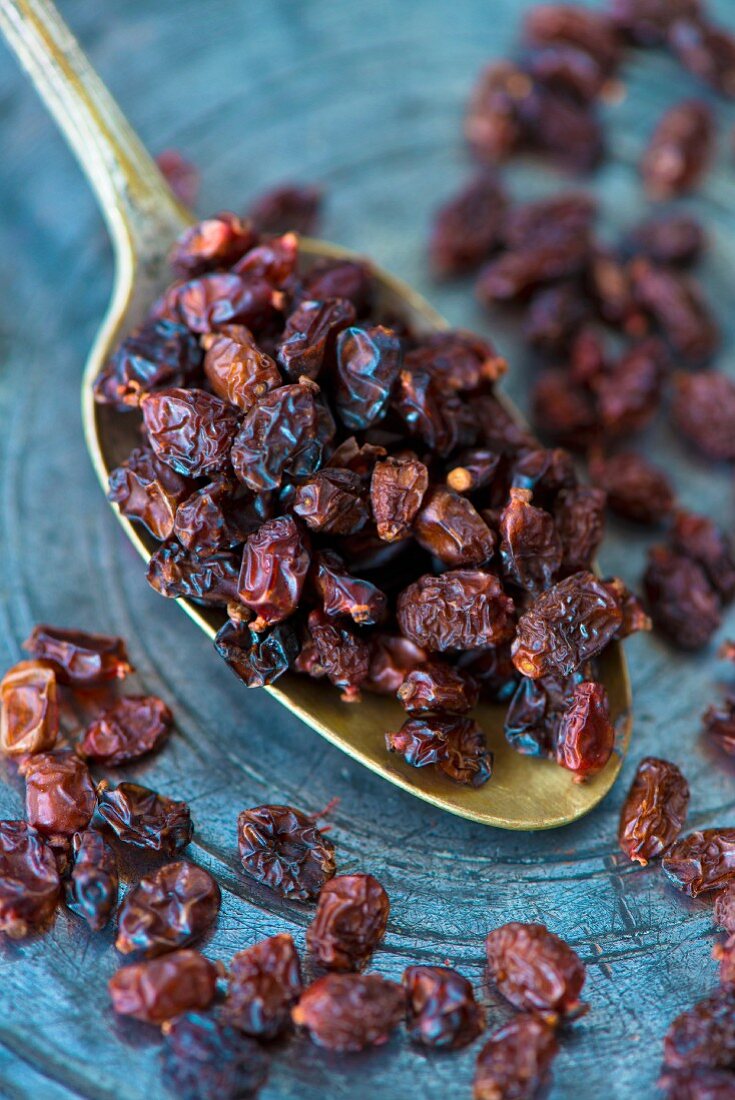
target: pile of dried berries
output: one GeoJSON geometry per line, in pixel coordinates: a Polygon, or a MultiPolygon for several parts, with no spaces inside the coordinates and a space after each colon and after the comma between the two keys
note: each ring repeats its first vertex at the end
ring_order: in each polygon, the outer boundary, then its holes
{"type": "Polygon", "coordinates": [[[162,543],[149,560],[148,581],[166,597],[187,597],[228,613],[214,645],[247,686],[270,684],[288,669],[330,680],[351,703],[365,690],[396,694],[409,715],[401,729],[387,733],[388,748],[414,767],[433,765],[456,782],[478,786],[490,778],[493,763],[481,730],[470,714],[480,698],[510,701],[508,739],[518,750],[550,756],[580,779],[603,768],[613,750],[615,734],[605,690],[597,680],[596,660],[609,643],[647,625],[645,617],[619,580],[599,581],[589,570],[602,534],[603,492],[579,484],[570,456],[561,449],[545,449],[509,415],[494,389],[506,366],[490,343],[460,331],[423,335],[382,315],[370,267],[354,260],[325,261],[301,271],[295,234],[261,237],[252,222],[226,213],[194,225],[175,245],[171,263],[180,277],[153,307],[146,323],[121,344],[96,381],[96,398],[122,412],[142,412],[144,442],[110,478],[110,498],[162,543]]]}

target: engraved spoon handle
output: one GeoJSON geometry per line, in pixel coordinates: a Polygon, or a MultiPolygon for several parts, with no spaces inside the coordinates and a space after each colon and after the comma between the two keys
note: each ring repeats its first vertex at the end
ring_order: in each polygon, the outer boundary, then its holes
{"type": "Polygon", "coordinates": [[[94,189],[120,260],[156,255],[164,243],[165,247],[192,218],[176,200],[154,162],[85,56],[51,0],[0,0],[0,29],[30,77],[67,140],[94,189]]]}

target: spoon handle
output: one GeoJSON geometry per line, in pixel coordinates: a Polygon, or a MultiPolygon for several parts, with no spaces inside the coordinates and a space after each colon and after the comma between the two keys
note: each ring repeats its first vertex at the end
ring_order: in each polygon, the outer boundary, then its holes
{"type": "Polygon", "coordinates": [[[177,202],[153,160],[85,56],[51,0],[0,0],[0,28],[62,131],[92,185],[109,228],[118,256],[134,263],[139,256],[155,257],[157,240],[169,245],[173,237],[192,221],[190,214],[177,202]]]}

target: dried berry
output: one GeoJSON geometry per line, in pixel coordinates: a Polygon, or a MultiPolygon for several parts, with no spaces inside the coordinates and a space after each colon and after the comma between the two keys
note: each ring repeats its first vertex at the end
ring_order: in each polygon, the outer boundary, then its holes
{"type": "Polygon", "coordinates": [[[229,966],[229,981],[226,1001],[223,1007],[223,1018],[246,1034],[265,1039],[272,1039],[290,1023],[290,1009],[302,993],[302,981],[299,957],[292,938],[289,934],[279,934],[263,940],[234,955],[229,966]]]}
{"type": "Polygon", "coordinates": [[[184,325],[172,320],[162,318],[150,320],[122,341],[95,381],[94,386],[95,401],[102,404],[110,404],[121,410],[139,405],[143,396],[166,387],[188,385],[197,379],[202,364],[202,351],[195,336],[184,325]]]}
{"type": "Polygon", "coordinates": [[[566,676],[600,653],[616,634],[622,625],[623,615],[619,597],[611,585],[600,580],[590,573],[579,572],[561,581],[541,594],[519,620],[516,637],[512,649],[514,665],[523,675],[534,679],[552,673],[566,676]]]}
{"type": "Polygon", "coordinates": [[[494,1032],[477,1057],[472,1100],[535,1100],[543,1094],[551,1079],[551,1066],[558,1051],[555,1026],[544,1016],[533,1014],[521,1014],[494,1032]]]}
{"type": "Polygon", "coordinates": [[[194,832],[188,806],[185,802],[173,800],[139,784],[125,782],[112,789],[104,780],[98,788],[98,803],[95,815],[95,824],[109,827],[122,843],[172,856],[188,845],[194,832]]]}
{"type": "Polygon", "coordinates": [[[715,924],[723,928],[730,934],[735,933],[735,883],[731,883],[717,893],[714,903],[713,914],[713,919],[715,924]]]}
{"type": "Polygon", "coordinates": [[[706,734],[716,746],[729,755],[735,755],[735,696],[729,694],[719,703],[708,707],[703,716],[703,727],[706,734]]]}
{"type": "Polygon", "coordinates": [[[735,991],[729,988],[720,988],[688,1010],[679,1015],[671,1024],[664,1040],[664,1061],[666,1066],[672,1069],[735,1069],[735,991]]]}
{"type": "Polygon", "coordinates": [[[685,100],[668,109],[657,125],[644,156],[641,171],[646,189],[650,197],[656,199],[669,199],[691,190],[698,184],[712,157],[715,132],[714,117],[708,105],[698,100],[685,100]]]}
{"type": "Polygon", "coordinates": [[[289,623],[280,623],[266,630],[254,631],[246,624],[238,624],[228,621],[220,629],[214,639],[215,648],[235,674],[249,687],[261,687],[272,683],[291,667],[298,654],[299,644],[296,632],[289,623]]]}
{"type": "Polygon", "coordinates": [[[554,519],[557,533],[562,546],[562,559],[559,573],[564,576],[581,571],[589,571],[604,534],[604,511],[606,500],[604,492],[597,487],[579,486],[561,491],[554,506],[554,519]]]}
{"type": "Polygon", "coordinates": [[[641,222],[629,234],[629,247],[632,252],[645,255],[656,264],[687,267],[693,264],[706,249],[706,236],[702,225],[691,215],[680,212],[672,212],[641,222]]]}
{"type": "Polygon", "coordinates": [[[189,945],[201,937],[215,920],[219,912],[221,897],[218,882],[204,869],[186,860],[164,865],[149,876],[144,877],[128,891],[119,910],[117,937],[114,945],[121,954],[134,954],[149,958],[189,945]]]}
{"type": "Polygon", "coordinates": [[[583,50],[598,61],[608,75],[614,72],[621,59],[621,49],[617,31],[606,14],[562,3],[539,4],[528,11],[523,20],[523,30],[526,41],[535,46],[543,46],[553,44],[565,44],[583,50]]]}
{"type": "Polygon", "coordinates": [[[472,678],[451,665],[435,660],[408,673],[398,691],[397,696],[408,713],[412,715],[418,715],[438,711],[453,714],[464,714],[474,709],[478,702],[479,690],[472,678]]]}
{"type": "Polygon", "coordinates": [[[384,461],[376,463],[373,469],[370,492],[372,509],[379,537],[384,540],[390,542],[400,539],[409,534],[428,487],[429,478],[427,467],[414,456],[402,457],[389,457],[384,461]]]}
{"type": "Polygon", "coordinates": [[[316,556],[316,575],[314,579],[315,586],[321,597],[325,614],[331,616],[348,615],[356,623],[362,625],[372,625],[380,621],[385,617],[387,609],[387,597],[373,582],[355,577],[348,573],[341,558],[334,551],[324,550],[316,556]]]}
{"type": "Polygon", "coordinates": [[[325,884],[319,895],[316,913],[306,932],[307,947],[318,964],[330,970],[359,970],[365,966],[375,948],[384,936],[390,908],[387,894],[378,881],[367,874],[339,875],[325,884]]]}
{"type": "Polygon", "coordinates": [[[0,931],[12,939],[22,938],[48,921],[55,912],[60,892],[60,879],[54,854],[37,831],[25,821],[0,821],[0,931]]]}
{"type": "Polygon", "coordinates": [[[499,232],[507,201],[497,175],[489,170],[477,175],[454,196],[442,205],[435,213],[429,248],[432,267],[436,274],[443,276],[461,274],[472,270],[485,260],[499,245],[499,232]]]}
{"type": "Polygon", "coordinates": [[[119,879],[117,861],[114,853],[99,832],[88,828],[85,832],[75,834],[73,838],[74,859],[70,877],[66,884],[65,900],[67,907],[85,920],[93,931],[99,931],[107,924],[118,900],[119,879]]]}
{"type": "Polygon", "coordinates": [[[658,1088],[666,1090],[666,1100],[731,1100],[735,1093],[735,1075],[728,1070],[697,1067],[693,1069],[664,1073],[657,1083],[658,1088]]]}
{"type": "Polygon", "coordinates": [[[500,556],[504,574],[510,581],[531,592],[536,592],[549,587],[559,570],[563,554],[562,545],[552,517],[548,512],[531,504],[533,495],[529,489],[511,488],[509,503],[500,515],[500,556]]]}
{"type": "Polygon", "coordinates": [[[725,375],[717,371],[703,371],[696,374],[677,374],[675,378],[675,393],[672,411],[676,426],[689,442],[705,456],[715,461],[735,461],[735,382],[725,375]]]}
{"type": "Polygon", "coordinates": [[[675,501],[674,491],[666,474],[643,456],[627,451],[605,457],[598,453],[593,455],[589,464],[589,472],[594,483],[606,493],[607,505],[614,512],[637,523],[654,525],[666,519],[672,512],[675,501]]]}
{"type": "Polygon", "coordinates": [[[44,752],[53,748],[59,732],[59,714],[57,698],[57,678],[55,670],[45,661],[32,660],[19,662],[8,671],[0,682],[0,747],[4,753],[11,755],[44,752]]]}
{"type": "Polygon", "coordinates": [[[150,448],[136,448],[130,454],[127,460],[110,473],[108,498],[111,502],[117,504],[121,514],[132,520],[140,521],[156,539],[164,540],[173,533],[175,516],[178,506],[192,491],[192,483],[159,459],[150,448]]]}
{"type": "Polygon", "coordinates": [[[277,347],[278,362],[288,376],[294,380],[304,377],[315,380],[327,366],[332,367],[335,358],[337,337],[345,329],[353,325],[356,318],[355,310],[352,304],[344,299],[335,298],[324,301],[302,300],[286,320],[283,335],[277,347]]]}
{"type": "Polygon", "coordinates": [[[352,327],[340,333],[337,342],[337,380],[335,396],[336,411],[344,424],[351,432],[367,428],[384,417],[393,385],[397,378],[402,364],[402,353],[399,339],[391,330],[381,326],[368,328],[352,327]]]}
{"type": "Polygon", "coordinates": [[[289,806],[265,805],[242,811],[238,818],[238,839],[240,858],[246,873],[284,896],[304,900],[317,896],[324,885],[335,873],[334,845],[317,827],[313,818],[289,806]]]}
{"type": "Polygon", "coordinates": [[[671,762],[653,757],[646,757],[640,763],[621,811],[618,833],[619,845],[628,858],[643,865],[660,856],[676,841],[684,825],[689,801],[689,787],[681,771],[671,762]]]}
{"type": "Polygon", "coordinates": [[[163,1024],[165,1041],[161,1056],[164,1080],[179,1100],[243,1100],[254,1095],[265,1082],[268,1070],[267,1056],[256,1042],[243,1037],[240,1031],[208,1015],[197,1012],[189,1012],[163,1024]]]}
{"type": "Polygon", "coordinates": [[[413,534],[419,545],[439,559],[443,564],[453,567],[480,565],[492,556],[496,537],[468,499],[442,486],[432,486],[427,490],[413,524],[413,534]]]}
{"type": "Polygon", "coordinates": [[[521,146],[527,135],[520,114],[520,105],[529,98],[532,88],[532,81],[520,68],[508,61],[502,61],[488,66],[482,71],[476,82],[471,95],[466,114],[464,128],[466,138],[474,154],[480,159],[492,162],[504,160],[521,146]]]}
{"type": "Polygon", "coordinates": [[[613,751],[615,740],[615,729],[610,719],[608,695],[603,685],[595,682],[583,682],[575,687],[572,698],[561,717],[554,745],[557,763],[574,773],[575,780],[579,781],[600,771],[607,763],[613,751]]]}
{"type": "Polygon", "coordinates": [[[317,262],[311,267],[303,282],[304,297],[313,300],[324,300],[336,298],[346,299],[352,303],[358,315],[362,316],[371,309],[373,297],[373,275],[368,263],[350,260],[330,260],[326,259],[317,262]]]}
{"type": "Polygon", "coordinates": [[[726,30],[716,28],[699,17],[698,10],[691,13],[682,13],[682,18],[672,22],[667,42],[683,66],[721,94],[733,98],[735,94],[735,36],[726,30]]]}
{"type": "Polygon", "coordinates": [[[436,576],[427,574],[404,590],[398,597],[397,618],[403,634],[417,645],[431,651],[439,651],[495,645],[513,636],[513,602],[503,591],[498,577],[493,574],[474,570],[455,570],[436,576]]]}
{"type": "Polygon", "coordinates": [[[575,688],[583,681],[580,673],[567,677],[545,676],[535,680],[521,677],[515,689],[506,714],[504,729],[506,739],[514,749],[524,755],[554,757],[557,737],[562,717],[572,704],[575,688]]]}
{"type": "Polygon", "coordinates": [[[394,696],[403,682],[408,672],[418,667],[426,661],[428,656],[425,650],[400,635],[373,634],[370,644],[370,658],[368,678],[363,682],[363,688],[375,693],[394,696]]]}
{"type": "Polygon", "coordinates": [[[662,868],[672,884],[692,898],[703,892],[722,888],[735,877],[735,829],[711,829],[693,832],[678,840],[668,851],[662,861],[662,868]]]}
{"type": "Polygon", "coordinates": [[[342,690],[342,699],[347,702],[357,702],[360,698],[359,687],[368,676],[370,659],[370,650],[368,642],[357,634],[347,625],[336,619],[331,618],[324,612],[316,609],[309,614],[308,621],[309,636],[314,645],[319,666],[335,686],[342,690]]]}
{"type": "Polygon", "coordinates": [[[411,1039],[429,1048],[457,1050],[471,1043],[485,1029],[482,1009],[476,1002],[471,983],[456,971],[448,967],[430,966],[410,966],[403,973],[403,983],[406,995],[407,1015],[407,1029],[411,1039]]]}
{"type": "MultiPolygon", "coordinates": [[[[695,366],[700,366],[711,358],[720,344],[720,330],[699,286],[691,278],[669,267],[656,266],[644,258],[634,260],[630,267],[634,296],[637,305],[652,318],[676,356],[695,366]]],[[[694,379],[722,377],[714,372],[690,376],[694,379]]],[[[706,381],[699,389],[704,395],[708,383],[706,381]]]]}
{"type": "Polygon", "coordinates": [[[402,987],[375,974],[328,974],[314,982],[303,994],[291,1013],[294,1023],[307,1029],[313,1042],[330,1050],[341,1052],[358,1051],[368,1046],[385,1044],[404,1014],[404,997],[402,987]]]}
{"type": "Polygon", "coordinates": [[[202,343],[206,350],[204,369],[207,379],[216,396],[244,411],[248,410],[262,397],[282,384],[281,376],[272,358],[258,348],[252,333],[243,326],[226,326],[220,333],[203,335],[202,343]]]}
{"type": "Polygon", "coordinates": [[[122,763],[134,760],[159,748],[170,732],[173,717],[168,707],[157,696],[128,696],[117,700],[111,707],[105,710],[87,727],[78,750],[83,757],[110,766],[117,766],[122,763]]]}
{"type": "Polygon", "coordinates": [[[234,548],[243,540],[243,533],[237,522],[238,502],[234,496],[237,491],[235,482],[222,478],[206,485],[190,494],[177,508],[174,525],[174,535],[187,551],[199,557],[234,548]]]}
{"type": "Polygon", "coordinates": [[[408,719],[397,732],[386,734],[386,745],[389,751],[399,753],[410,766],[419,768],[435,763],[443,773],[457,782],[478,788],[492,777],[493,754],[488,751],[483,733],[477,723],[466,717],[437,714],[408,719]]]}
{"type": "Polygon", "coordinates": [[[312,234],[316,230],[321,212],[323,193],[320,187],[307,184],[286,182],[272,187],[256,197],[249,206],[247,213],[249,219],[261,233],[281,233],[290,230],[306,235],[312,234]]]}
{"type": "Polygon", "coordinates": [[[571,384],[567,371],[559,369],[547,369],[540,374],[532,391],[533,418],[536,424],[542,427],[544,435],[574,450],[583,450],[590,446],[599,435],[599,415],[591,394],[580,386],[571,384]]]}
{"type": "Polygon", "coordinates": [[[257,239],[251,223],[240,219],[230,212],[224,212],[216,216],[201,221],[185,231],[178,239],[171,253],[171,265],[178,274],[189,276],[201,274],[219,267],[223,268],[230,267],[249,249],[255,245],[257,239]]]}
{"type": "Polygon", "coordinates": [[[207,1009],[215,997],[218,969],[214,964],[196,951],[185,948],[162,957],[125,966],[118,970],[109,981],[108,987],[114,1011],[120,1015],[129,1016],[144,1022],[159,1025],[192,1009],[207,1009]]]}
{"type": "Polygon", "coordinates": [[[348,469],[330,467],[320,470],[296,487],[292,502],[292,510],[310,529],[333,535],[351,535],[362,529],[369,519],[369,508],[364,495],[362,481],[358,474],[348,469]]]}
{"type": "Polygon", "coordinates": [[[522,1010],[558,1013],[562,1017],[575,1018],[588,1010],[579,999],[586,975],[585,968],[578,956],[565,942],[542,925],[511,922],[491,932],[486,939],[486,948],[489,974],[502,994],[516,1007],[522,1010]]]}
{"type": "Polygon", "coordinates": [[[649,551],[649,561],[643,580],[649,610],[655,626],[679,647],[689,650],[701,649],[708,643],[720,624],[720,601],[705,572],[697,562],[665,546],[654,546],[649,551]]]}
{"type": "Polygon", "coordinates": [[[297,607],[310,562],[310,554],[299,527],[291,517],[285,516],[267,521],[246,541],[238,585],[239,599],[258,616],[250,625],[256,632],[287,618],[297,607]]]}
{"type": "Polygon", "coordinates": [[[224,605],[237,599],[237,590],[241,561],[237,554],[227,551],[212,553],[202,557],[185,549],[176,539],[170,538],[160,546],[150,559],[146,576],[149,584],[162,595],[168,598],[188,598],[210,605],[224,605]]]}
{"type": "Polygon", "coordinates": [[[500,455],[485,448],[474,448],[460,454],[457,458],[457,464],[452,467],[448,473],[446,479],[448,487],[458,493],[471,492],[492,484],[498,472],[500,464],[500,455]]]}
{"type": "Polygon", "coordinates": [[[147,395],[141,402],[149,442],[159,459],[184,476],[196,477],[222,470],[227,463],[238,424],[235,412],[225,401],[203,390],[171,388],[147,395]]]}
{"type": "Polygon", "coordinates": [[[305,380],[297,384],[282,386],[259,398],[247,412],[232,447],[231,456],[232,463],[238,478],[254,492],[262,492],[280,487],[285,477],[306,477],[320,465],[324,443],[320,438],[319,410],[315,399],[319,391],[315,383],[305,380]]]}
{"type": "Polygon", "coordinates": [[[70,838],[75,833],[86,829],[95,810],[97,800],[94,786],[86,764],[69,751],[57,754],[39,753],[27,759],[22,769],[26,782],[26,813],[29,823],[52,842],[61,838],[70,838]]]}
{"type": "Polygon", "coordinates": [[[444,458],[457,448],[472,445],[477,439],[479,424],[477,409],[448,388],[429,370],[417,369],[412,371],[404,370],[400,372],[392,402],[394,409],[403,421],[409,434],[421,440],[430,449],[435,451],[444,458]]]}
{"type": "Polygon", "coordinates": [[[426,372],[441,389],[450,392],[470,394],[491,392],[495,382],[504,375],[507,369],[507,363],[490,342],[463,329],[439,331],[415,338],[414,347],[405,354],[405,367],[409,373],[426,372]]]}
{"type": "Polygon", "coordinates": [[[713,521],[706,516],[679,511],[675,515],[670,535],[671,542],[678,551],[695,561],[703,568],[710,582],[725,603],[735,598],[735,552],[729,535],[713,521]]]}

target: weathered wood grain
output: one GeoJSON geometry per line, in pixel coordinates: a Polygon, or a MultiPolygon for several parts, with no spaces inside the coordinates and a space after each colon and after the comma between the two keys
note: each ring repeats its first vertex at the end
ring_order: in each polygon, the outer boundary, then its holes
{"type": "MultiPolygon", "coordinates": [[[[225,898],[221,921],[206,950],[223,958],[261,936],[289,928],[301,944],[310,910],[252,887],[236,870],[234,821],[242,806],[282,799],[315,811],[338,794],[333,820],[341,870],[368,869],[385,882],[393,904],[389,935],[374,965],[392,977],[413,961],[450,961],[480,984],[483,935],[508,918],[541,919],[575,945],[589,965],[590,1014],[576,1026],[558,1059],[553,1100],[653,1096],[662,1036],[670,1018],[715,982],[709,902],[684,902],[653,869],[632,869],[616,855],[617,809],[638,758],[648,752],[664,753],[683,767],[693,786],[693,825],[734,824],[735,775],[697,741],[698,716],[726,672],[710,656],[678,658],[657,640],[634,639],[629,648],[636,700],[635,740],[620,783],[599,810],[577,825],[548,835],[506,835],[439,814],[370,775],[295,722],[269,698],[242,690],[193,625],[146,587],[139,561],[101,499],[83,447],[77,400],[82,362],[103,309],[110,280],[110,256],[98,214],[75,165],[25,80],[5,51],[0,54],[0,122],[3,152],[0,199],[0,665],[19,658],[19,643],[38,619],[123,633],[130,641],[140,690],[160,693],[176,712],[179,732],[163,756],[132,771],[147,783],[190,800],[198,832],[191,853],[219,875],[225,898]]],[[[133,0],[114,6],[68,0],[61,9],[152,150],[176,144],[203,167],[202,211],[238,205],[263,185],[288,176],[320,181],[331,193],[325,236],[367,252],[421,289],[451,321],[494,334],[515,368],[509,388],[521,405],[528,376],[507,318],[488,320],[475,308],[469,286],[433,286],[425,273],[423,245],[429,212],[461,178],[466,166],[458,126],[463,99],[481,62],[508,47],[524,0],[294,2],[267,0],[133,0]]],[[[156,1045],[148,1030],[117,1025],[108,1008],[105,983],[117,964],[110,932],[90,937],[75,919],[63,913],[47,937],[0,947],[0,1096],[14,1098],[147,1100],[160,1094],[156,1045]]],[[[335,1097],[443,1100],[468,1095],[475,1051],[444,1057],[421,1054],[398,1037],[381,1051],[360,1057],[331,1058],[299,1038],[275,1052],[265,1100],[335,1097]]],[[[628,65],[629,97],[609,114],[614,157],[598,177],[607,222],[626,225],[642,208],[633,167],[654,120],[666,104],[697,87],[661,56],[628,65]]],[[[735,248],[735,168],[724,139],[719,163],[691,208],[705,210],[713,228],[713,251],[705,272],[732,347],[731,283],[735,248]]],[[[672,469],[684,503],[732,521],[732,477],[691,459],[664,426],[650,436],[660,458],[672,469]]],[[[647,540],[628,527],[617,526],[603,554],[603,567],[636,579],[647,540]]],[[[509,173],[527,195],[559,186],[560,177],[526,166],[509,173]]],[[[0,815],[17,816],[22,807],[20,787],[6,767],[0,774],[0,815]]],[[[485,991],[491,1025],[507,1016],[495,992],[485,991]]]]}

